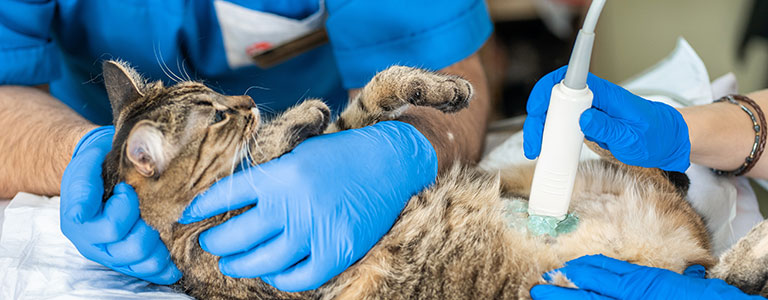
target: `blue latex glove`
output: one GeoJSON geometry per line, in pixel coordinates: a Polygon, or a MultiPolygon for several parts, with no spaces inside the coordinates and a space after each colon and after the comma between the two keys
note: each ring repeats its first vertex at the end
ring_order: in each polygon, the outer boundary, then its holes
{"type": "MultiPolygon", "coordinates": [[[[736,287],[730,285],[719,279],[705,279],[705,268],[700,265],[694,265],[685,270],[683,275],[664,269],[641,266],[618,260],[601,255],[593,255],[579,258],[566,263],[565,267],[555,270],[561,272],[581,289],[566,288],[549,285],[536,285],[531,290],[531,297],[536,300],[557,299],[672,299],[680,300],[693,299],[763,299],[765,298],[745,294],[736,287]]],[[[549,276],[545,273],[544,278],[549,280],[549,276]]]]}
{"type": "Polygon", "coordinates": [[[431,143],[411,125],[396,121],[387,121],[363,128],[314,137],[302,142],[292,151],[275,160],[244,170],[221,180],[195,199],[185,212],[180,222],[189,223],[255,203],[250,210],[202,233],[198,240],[204,250],[221,257],[219,267],[223,274],[233,277],[258,277],[277,288],[286,291],[299,291],[317,288],[365,255],[391,227],[410,197],[434,182],[437,171],[437,157],[431,143]]]}
{"type": "Polygon", "coordinates": [[[74,154],[63,175],[61,189],[60,219],[62,232],[76,247],[83,256],[124,274],[140,278],[158,284],[171,284],[181,279],[181,273],[170,259],[170,255],[165,245],[161,242],[158,232],[149,226],[140,218],[138,197],[132,187],[125,183],[119,183],[113,190],[113,194],[106,203],[102,203],[103,183],[101,176],[102,164],[107,154],[111,149],[114,129],[111,125],[94,129],[85,135],[77,144],[74,154]]]}
{"type": "MultiPolygon", "coordinates": [[[[581,129],[588,140],[596,142],[602,147],[610,151],[619,161],[631,165],[658,168],[669,171],[683,172],[690,166],[690,144],[687,125],[682,116],[677,110],[668,105],[643,99],[610,82],[589,74],[587,83],[594,95],[592,107],[582,114],[579,121],[581,129]]],[[[527,108],[528,115],[524,124],[524,150],[526,158],[533,159],[539,156],[541,148],[543,128],[553,86],[564,79],[567,67],[563,67],[542,77],[535,85],[529,97],[527,108]]]]}

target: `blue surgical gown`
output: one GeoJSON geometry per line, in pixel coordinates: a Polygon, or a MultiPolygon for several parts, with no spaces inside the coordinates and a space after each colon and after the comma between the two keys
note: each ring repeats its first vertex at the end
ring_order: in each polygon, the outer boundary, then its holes
{"type": "Polygon", "coordinates": [[[129,62],[147,78],[173,83],[169,70],[179,75],[184,73],[224,94],[247,94],[269,112],[277,112],[309,97],[323,98],[336,112],[347,102],[346,89],[362,87],[376,72],[394,64],[408,65],[436,70],[457,62],[477,51],[490,34],[492,27],[484,0],[387,0],[379,1],[357,0],[232,0],[226,1],[244,8],[298,20],[304,19],[322,8],[328,13],[324,23],[331,42],[266,70],[254,65],[231,67],[227,62],[222,35],[214,1],[208,0],[0,0],[0,84],[30,85],[49,84],[51,93],[86,118],[98,124],[109,124],[113,119],[100,73],[102,60],[119,58],[129,62]]]}

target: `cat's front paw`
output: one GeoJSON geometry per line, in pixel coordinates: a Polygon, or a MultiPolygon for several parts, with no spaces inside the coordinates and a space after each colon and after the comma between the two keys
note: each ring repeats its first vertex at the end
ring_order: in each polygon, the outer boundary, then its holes
{"type": "Polygon", "coordinates": [[[417,106],[430,106],[446,113],[454,113],[467,107],[473,95],[473,88],[469,82],[457,76],[439,75],[435,74],[435,77],[419,78],[415,78],[404,85],[402,93],[404,98],[410,103],[417,106]]]}
{"type": "Polygon", "coordinates": [[[280,156],[290,151],[300,143],[310,137],[322,134],[326,129],[330,121],[330,110],[326,104],[319,100],[314,99],[312,100],[307,100],[294,107],[290,108],[280,115],[260,127],[254,141],[251,145],[249,153],[253,164],[260,164],[280,156]]]}
{"type": "Polygon", "coordinates": [[[285,127],[287,130],[287,134],[293,138],[292,146],[294,146],[310,137],[322,134],[327,127],[330,121],[330,109],[322,100],[311,99],[303,102],[299,105],[291,109],[282,116],[282,121],[286,122],[285,127]]]}
{"type": "Polygon", "coordinates": [[[401,83],[400,87],[396,93],[398,97],[404,100],[408,103],[418,106],[428,106],[433,107],[445,113],[454,113],[467,107],[474,94],[474,90],[470,82],[458,76],[430,72],[418,69],[406,67],[393,67],[388,70],[394,74],[400,73],[401,83]]]}

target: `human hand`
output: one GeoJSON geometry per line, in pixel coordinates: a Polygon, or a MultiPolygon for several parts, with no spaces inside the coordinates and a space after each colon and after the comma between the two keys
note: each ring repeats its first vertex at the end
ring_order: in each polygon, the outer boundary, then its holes
{"type": "MultiPolygon", "coordinates": [[[[581,129],[588,140],[596,142],[620,161],[627,164],[645,167],[654,167],[669,171],[684,172],[690,165],[690,144],[687,125],[681,114],[669,105],[644,99],[610,82],[589,74],[587,83],[594,96],[592,107],[583,112],[579,121],[581,129]]],[[[563,79],[567,70],[567,66],[547,74],[538,81],[531,92],[527,105],[528,116],[524,124],[524,151],[527,158],[532,159],[538,157],[541,149],[542,135],[552,87],[563,79]]]]}
{"type": "Polygon", "coordinates": [[[186,210],[180,222],[186,224],[253,204],[253,208],[199,235],[199,243],[204,250],[220,257],[219,267],[223,274],[233,277],[258,277],[277,288],[286,291],[299,291],[317,288],[365,255],[391,227],[410,197],[434,182],[437,171],[437,160],[435,151],[429,141],[411,125],[396,121],[387,121],[363,128],[313,137],[301,143],[292,151],[279,158],[244,170],[221,180],[196,198],[186,210]]]}
{"type": "Polygon", "coordinates": [[[121,273],[159,284],[171,284],[181,279],[181,273],[171,260],[166,246],[161,242],[158,232],[149,226],[140,218],[138,197],[132,187],[124,182],[116,185],[111,196],[106,203],[102,203],[103,183],[101,176],[102,164],[107,154],[111,149],[114,129],[111,125],[92,130],[81,139],[76,147],[72,158],[65,171],[62,179],[60,216],[61,230],[83,256],[121,273]]]}
{"type": "MultiPolygon", "coordinates": [[[[700,265],[694,265],[686,269],[682,275],[668,270],[637,265],[600,255],[592,255],[582,257],[566,263],[565,267],[555,270],[561,272],[575,284],[580,289],[574,289],[548,285],[538,285],[533,287],[530,292],[532,298],[536,300],[557,299],[681,299],[763,299],[762,297],[746,295],[737,288],[729,285],[720,279],[705,279],[705,268],[700,265]]],[[[549,272],[543,276],[549,281],[549,272]]]]}

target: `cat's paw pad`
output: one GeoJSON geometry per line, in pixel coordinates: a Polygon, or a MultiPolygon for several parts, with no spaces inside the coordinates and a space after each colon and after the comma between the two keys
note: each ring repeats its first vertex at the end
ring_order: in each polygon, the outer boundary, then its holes
{"type": "Polygon", "coordinates": [[[444,93],[443,99],[450,99],[450,101],[446,102],[445,101],[434,107],[446,113],[454,113],[469,106],[469,103],[473,96],[474,92],[472,85],[466,80],[457,76],[450,76],[440,84],[440,90],[444,93]]]}
{"type": "Polygon", "coordinates": [[[472,85],[466,80],[458,76],[430,73],[422,71],[418,76],[414,76],[404,84],[401,90],[401,95],[407,102],[417,106],[428,106],[433,107],[445,113],[454,113],[467,107],[474,93],[472,85]]]}

